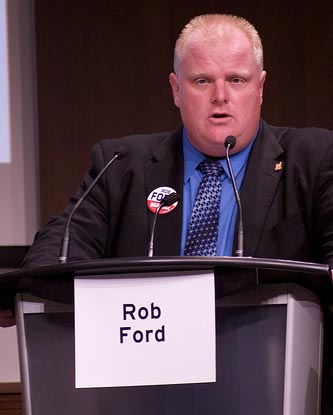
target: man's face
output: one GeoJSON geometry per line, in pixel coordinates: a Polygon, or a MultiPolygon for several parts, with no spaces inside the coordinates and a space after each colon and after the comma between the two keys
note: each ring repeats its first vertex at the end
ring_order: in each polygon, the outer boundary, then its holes
{"type": "Polygon", "coordinates": [[[260,72],[249,41],[243,33],[236,31],[231,40],[220,42],[197,41],[189,47],[177,70],[177,74],[170,74],[170,81],[172,88],[175,105],[180,109],[182,119],[192,145],[205,154],[213,156],[225,156],[224,140],[229,134],[236,137],[236,145],[232,152],[237,152],[244,148],[252,139],[257,131],[262,101],[263,87],[266,75],[264,71],[260,72]]]}

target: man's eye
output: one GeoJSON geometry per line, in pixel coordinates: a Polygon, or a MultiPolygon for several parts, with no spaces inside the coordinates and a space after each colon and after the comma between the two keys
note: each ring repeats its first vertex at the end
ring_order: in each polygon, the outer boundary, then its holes
{"type": "Polygon", "coordinates": [[[197,79],[196,82],[196,83],[200,85],[204,85],[208,83],[208,80],[203,78],[199,78],[201,79],[197,79]]]}
{"type": "Polygon", "coordinates": [[[244,81],[240,78],[234,78],[230,81],[234,84],[239,84],[243,82],[244,81]]]}

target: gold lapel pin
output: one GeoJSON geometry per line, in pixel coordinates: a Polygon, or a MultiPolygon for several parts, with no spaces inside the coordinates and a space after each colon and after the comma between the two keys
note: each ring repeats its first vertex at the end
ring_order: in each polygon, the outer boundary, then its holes
{"type": "Polygon", "coordinates": [[[274,170],[277,171],[281,171],[283,168],[284,164],[281,160],[279,163],[278,161],[275,165],[274,170]]]}

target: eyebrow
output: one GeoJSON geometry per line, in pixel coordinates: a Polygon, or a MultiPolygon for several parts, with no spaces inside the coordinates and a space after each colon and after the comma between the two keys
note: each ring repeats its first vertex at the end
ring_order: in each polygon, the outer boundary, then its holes
{"type": "Polygon", "coordinates": [[[192,72],[188,74],[189,77],[194,78],[199,78],[203,77],[203,78],[207,77],[211,77],[210,76],[207,72],[192,72]]]}
{"type": "Polygon", "coordinates": [[[250,71],[249,71],[245,69],[240,69],[242,70],[234,70],[230,71],[226,74],[228,78],[229,77],[249,77],[251,75],[250,71]]]}

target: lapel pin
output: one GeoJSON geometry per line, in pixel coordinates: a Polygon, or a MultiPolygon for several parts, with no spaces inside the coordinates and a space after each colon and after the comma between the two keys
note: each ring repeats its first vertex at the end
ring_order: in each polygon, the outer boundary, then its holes
{"type": "MultiPolygon", "coordinates": [[[[148,195],[147,200],[147,206],[150,211],[154,213],[155,213],[160,204],[164,197],[176,192],[173,188],[167,186],[163,186],[155,189],[148,195]]],[[[177,201],[169,206],[164,206],[160,209],[159,214],[166,214],[170,212],[178,205],[178,201],[177,201]]]]}
{"type": "Polygon", "coordinates": [[[274,170],[277,171],[281,171],[283,168],[284,164],[281,160],[279,163],[278,161],[275,165],[274,170]]]}

